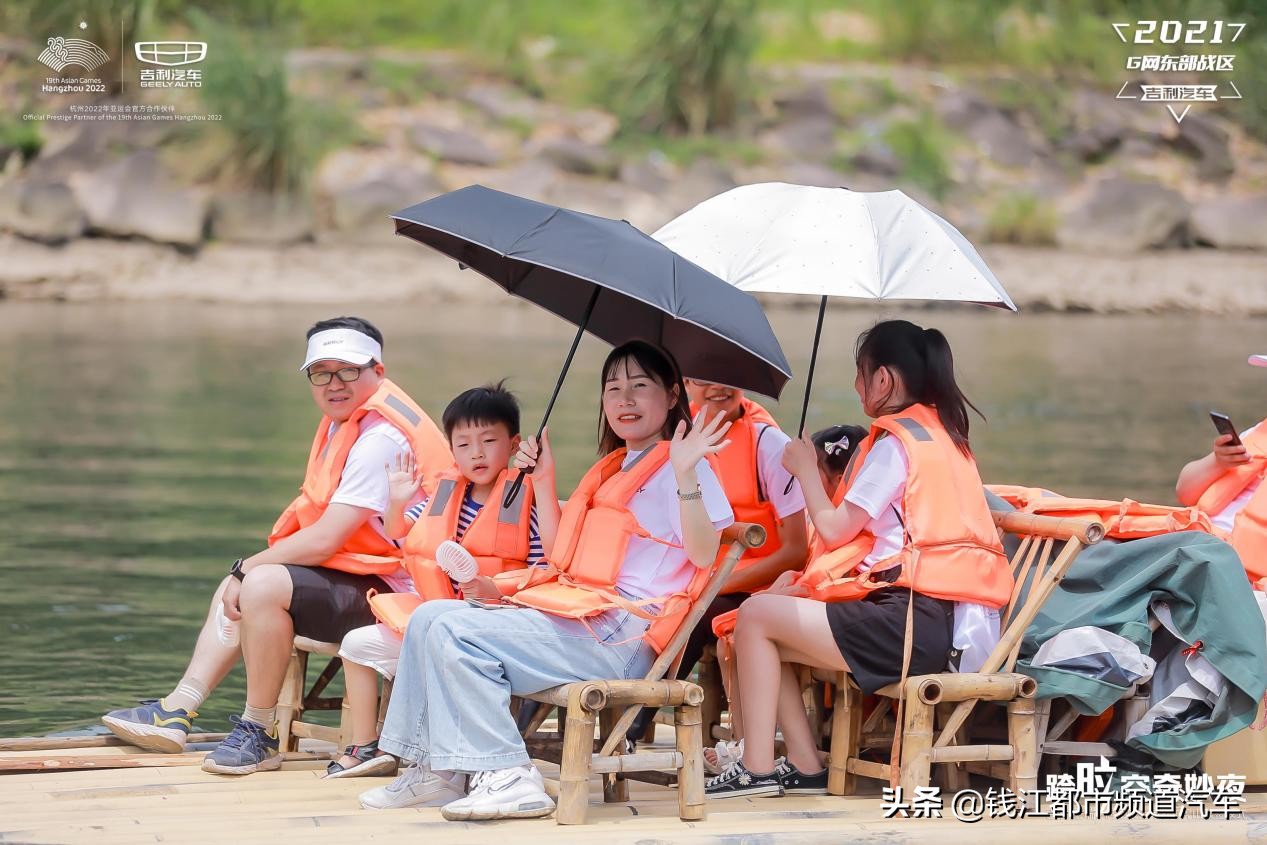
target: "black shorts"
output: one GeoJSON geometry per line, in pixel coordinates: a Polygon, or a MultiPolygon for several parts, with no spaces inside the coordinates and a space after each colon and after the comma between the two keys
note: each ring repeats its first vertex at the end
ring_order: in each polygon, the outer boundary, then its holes
{"type": "MultiPolygon", "coordinates": [[[[911,591],[895,587],[878,590],[862,600],[828,603],[826,607],[828,621],[835,641],[856,682],[865,695],[901,679],[906,623],[911,591]]],[[[913,647],[908,675],[939,673],[947,669],[953,644],[954,603],[914,593],[913,647]]]]}
{"type": "Polygon", "coordinates": [[[394,592],[387,582],[377,576],[353,574],[325,567],[312,567],[286,564],[293,585],[289,613],[293,621],[295,635],[323,642],[339,643],[345,634],[356,628],[372,624],[377,621],[370,609],[366,594],[371,587],[379,592],[394,592]]]}

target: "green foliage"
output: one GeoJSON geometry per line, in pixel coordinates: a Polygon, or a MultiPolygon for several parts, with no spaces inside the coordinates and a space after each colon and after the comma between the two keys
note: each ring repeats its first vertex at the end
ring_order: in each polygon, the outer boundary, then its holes
{"type": "Polygon", "coordinates": [[[670,161],[679,165],[687,165],[699,159],[714,159],[751,165],[759,163],[765,156],[759,145],[721,133],[715,133],[699,136],[684,136],[630,131],[621,133],[613,142],[614,150],[623,155],[641,153],[651,150],[659,151],[670,161]]]}
{"type": "Polygon", "coordinates": [[[617,108],[626,126],[635,126],[646,131],[683,131],[695,135],[733,124],[749,93],[749,67],[756,40],[755,13],[757,0],[663,0],[647,8],[646,21],[639,33],[627,74],[622,74],[617,83],[617,108]]]}
{"type": "Polygon", "coordinates": [[[1008,193],[998,201],[987,216],[986,234],[989,241],[1025,245],[1048,245],[1054,243],[1058,222],[1055,210],[1032,194],[1025,192],[1008,193]]]}
{"type": "Polygon", "coordinates": [[[956,138],[937,119],[927,112],[921,112],[916,118],[896,122],[888,126],[883,133],[883,139],[902,164],[902,170],[899,177],[919,186],[937,198],[943,198],[952,184],[949,164],[946,157],[955,144],[956,138]]]}
{"type": "Polygon", "coordinates": [[[289,90],[283,52],[268,34],[227,27],[196,11],[191,14],[191,24],[215,46],[205,62],[206,76],[216,82],[198,89],[208,112],[223,116],[217,125],[230,143],[230,152],[219,162],[222,178],[242,186],[281,194],[302,191],[321,151],[348,137],[350,123],[328,103],[319,104],[297,96],[289,90]]]}
{"type": "Polygon", "coordinates": [[[11,151],[17,151],[23,162],[33,159],[39,152],[43,144],[43,139],[36,123],[22,120],[20,114],[16,113],[11,115],[0,115],[0,165],[11,151]]]}

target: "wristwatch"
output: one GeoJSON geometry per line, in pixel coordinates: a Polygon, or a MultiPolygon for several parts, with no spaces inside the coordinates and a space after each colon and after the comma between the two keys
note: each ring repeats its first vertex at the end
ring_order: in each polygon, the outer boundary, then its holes
{"type": "Polygon", "coordinates": [[[228,573],[240,581],[244,580],[245,573],[242,568],[244,559],[238,558],[232,565],[228,573]]]}
{"type": "Polygon", "coordinates": [[[678,495],[680,501],[684,501],[702,500],[702,492],[698,484],[694,492],[684,493],[679,490],[678,495]]]}

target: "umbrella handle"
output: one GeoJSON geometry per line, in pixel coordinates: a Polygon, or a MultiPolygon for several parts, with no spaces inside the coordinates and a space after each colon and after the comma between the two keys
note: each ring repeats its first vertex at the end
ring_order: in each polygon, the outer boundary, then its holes
{"type": "MultiPolygon", "coordinates": [[[[824,295],[820,299],[816,328],[806,382],[800,419],[797,429],[797,439],[803,436],[815,367],[828,296],[824,295]]],[[[784,488],[784,495],[790,493],[794,481],[791,477],[784,488]]]]}
{"type": "MultiPolygon", "coordinates": [[[[596,285],[578,327],[576,334],[564,362],[552,394],[544,413],[536,438],[539,444],[550,415],[560,392],[576,351],[596,305],[602,288],[596,285]]],[[[504,496],[503,509],[509,509],[522,488],[524,476],[532,471],[521,469],[504,496]]]]}

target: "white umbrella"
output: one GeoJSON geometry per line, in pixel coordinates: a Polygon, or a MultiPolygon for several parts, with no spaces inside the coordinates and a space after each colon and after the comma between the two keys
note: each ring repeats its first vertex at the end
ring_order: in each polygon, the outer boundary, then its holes
{"type": "Polygon", "coordinates": [[[929,300],[970,302],[1016,310],[1007,293],[967,239],[947,221],[899,191],[862,192],[779,183],[762,183],[735,188],[705,201],[666,224],[652,236],[683,257],[745,291],[815,295],[821,300],[798,434],[803,430],[828,295],[881,300],[929,300]]]}

